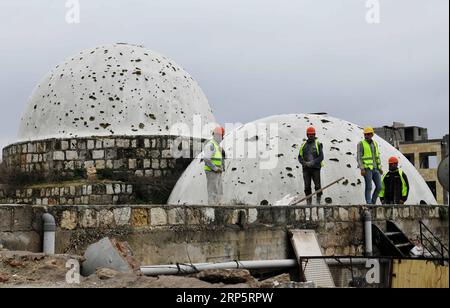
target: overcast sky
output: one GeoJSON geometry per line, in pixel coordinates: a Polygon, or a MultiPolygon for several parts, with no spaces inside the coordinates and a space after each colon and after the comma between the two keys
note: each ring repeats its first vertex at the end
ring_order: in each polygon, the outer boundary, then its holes
{"type": "Polygon", "coordinates": [[[79,0],[81,11],[80,24],[67,24],[65,0],[0,0],[0,102],[2,109],[0,116],[0,147],[16,140],[19,121],[31,91],[48,71],[66,58],[84,49],[106,43],[125,42],[141,45],[170,57],[187,70],[198,82],[208,98],[219,122],[246,122],[275,114],[325,111],[331,115],[362,125],[380,126],[397,121],[429,128],[429,136],[437,139],[449,131],[449,0],[380,0],[380,24],[366,23],[366,0],[117,0],[79,0]]]}

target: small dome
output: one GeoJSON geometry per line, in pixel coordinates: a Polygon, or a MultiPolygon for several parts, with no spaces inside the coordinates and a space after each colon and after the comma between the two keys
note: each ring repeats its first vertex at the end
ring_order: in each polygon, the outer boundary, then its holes
{"type": "MultiPolygon", "coordinates": [[[[20,141],[37,140],[51,138],[63,138],[114,135],[173,135],[170,130],[176,124],[182,124],[193,132],[194,118],[201,119],[202,125],[215,121],[207,99],[198,85],[189,74],[173,61],[157,53],[138,46],[122,44],[113,44],[83,51],[60,64],[43,79],[31,95],[27,108],[21,120],[18,136],[20,141]]],[[[194,136],[194,133],[187,132],[179,135],[194,136]]]]}
{"type": "MultiPolygon", "coordinates": [[[[324,115],[299,114],[297,115],[279,115],[259,120],[245,125],[226,135],[223,142],[227,157],[223,179],[224,195],[223,204],[246,204],[250,205],[275,204],[281,200],[288,200],[287,195],[304,195],[304,187],[301,167],[298,161],[299,148],[305,139],[306,129],[310,126],[315,126],[319,141],[323,143],[325,159],[322,171],[322,187],[342,177],[346,179],[324,191],[323,202],[328,196],[334,205],[364,204],[364,181],[357,166],[356,151],[358,142],[363,139],[363,129],[356,125],[342,120],[324,115]],[[277,125],[278,131],[271,130],[271,125],[277,125]],[[268,129],[258,131],[261,125],[268,129]]],[[[169,199],[168,204],[207,205],[206,179],[203,169],[204,164],[198,156],[189,166],[177,183],[169,199]]],[[[412,164],[395,148],[379,137],[375,136],[380,148],[382,164],[384,171],[388,170],[387,162],[390,156],[399,156],[401,167],[407,175],[410,183],[410,194],[407,204],[419,204],[422,200],[428,204],[437,203],[426,183],[412,164]]]]}

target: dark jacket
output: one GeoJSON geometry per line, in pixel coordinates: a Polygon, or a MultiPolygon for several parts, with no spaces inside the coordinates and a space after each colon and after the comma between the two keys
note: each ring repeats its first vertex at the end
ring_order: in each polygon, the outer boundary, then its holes
{"type": "MultiPolygon", "coordinates": [[[[302,158],[299,150],[299,154],[298,159],[303,168],[306,169],[310,168],[311,169],[321,169],[321,164],[324,159],[323,149],[323,145],[319,141],[319,153],[317,153],[316,147],[315,140],[308,140],[305,145],[304,148],[304,158],[302,158]],[[306,166],[305,163],[309,161],[306,161],[307,154],[310,150],[310,147],[312,147],[311,152],[312,150],[313,156],[312,165],[310,166],[306,166]]],[[[304,143],[300,143],[300,149],[303,144],[304,143]]]]}
{"type": "Polygon", "coordinates": [[[402,196],[402,182],[400,176],[398,168],[396,171],[390,171],[385,175],[383,179],[384,191],[384,197],[380,197],[381,202],[384,204],[400,204],[400,200],[406,202],[408,198],[409,192],[409,184],[408,179],[405,173],[403,171],[403,177],[405,181],[407,188],[407,192],[406,196],[402,196]]]}

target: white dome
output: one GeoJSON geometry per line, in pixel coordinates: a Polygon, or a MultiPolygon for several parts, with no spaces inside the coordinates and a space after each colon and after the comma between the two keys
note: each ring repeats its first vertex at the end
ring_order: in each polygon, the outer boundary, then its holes
{"type": "MultiPolygon", "coordinates": [[[[170,130],[174,124],[186,124],[193,132],[194,115],[201,118],[202,125],[215,121],[206,97],[192,77],[173,61],[157,53],[137,46],[122,44],[113,44],[83,51],[59,65],[44,78],[31,95],[27,108],[21,120],[18,136],[20,141],[53,138],[62,138],[113,135],[171,135],[170,130]]],[[[194,133],[188,132],[180,135],[194,136],[194,133]]]]}
{"type": "MultiPolygon", "coordinates": [[[[322,171],[322,187],[344,176],[346,179],[324,191],[323,200],[327,197],[332,197],[332,204],[344,205],[349,204],[364,204],[364,180],[357,167],[356,152],[357,144],[363,137],[362,128],[354,124],[338,119],[322,115],[300,114],[298,115],[282,115],[270,117],[247,124],[225,136],[223,145],[228,157],[234,155],[226,163],[226,171],[223,178],[224,192],[223,204],[246,204],[250,205],[275,204],[289,194],[293,195],[298,194],[304,195],[304,187],[301,167],[298,161],[299,148],[304,139],[306,128],[312,125],[316,128],[318,138],[324,144],[325,165],[322,171]],[[245,147],[246,156],[258,141],[262,143],[264,148],[268,143],[273,157],[279,158],[274,168],[264,169],[271,165],[268,160],[260,156],[267,152],[259,146],[257,158],[245,158],[241,155],[235,155],[238,144],[241,150],[245,147]],[[270,135],[270,129],[254,132],[255,125],[274,124],[278,125],[278,133],[270,135]]],[[[176,185],[169,199],[168,204],[207,205],[206,179],[203,169],[204,164],[197,158],[191,164],[184,173],[176,185]]],[[[379,137],[374,136],[380,147],[383,170],[388,170],[387,162],[390,155],[399,157],[401,166],[408,177],[410,185],[410,194],[407,204],[419,204],[422,200],[429,204],[437,203],[426,183],[412,164],[396,149],[379,137]]]]}

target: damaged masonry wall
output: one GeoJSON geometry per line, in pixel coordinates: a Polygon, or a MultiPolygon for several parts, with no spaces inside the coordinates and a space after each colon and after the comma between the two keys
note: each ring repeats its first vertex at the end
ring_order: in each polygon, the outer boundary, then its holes
{"type": "MultiPolygon", "coordinates": [[[[304,187],[302,171],[298,158],[300,146],[306,139],[306,130],[310,125],[315,127],[319,141],[323,143],[325,159],[322,171],[322,187],[344,176],[345,180],[324,191],[323,199],[331,198],[331,204],[364,204],[364,180],[357,166],[356,152],[358,143],[363,139],[363,131],[361,127],[346,121],[325,115],[303,114],[292,114],[290,115],[277,115],[246,124],[226,135],[222,144],[227,155],[223,177],[224,194],[223,203],[231,205],[238,204],[257,205],[274,204],[288,195],[304,194],[304,187]],[[275,125],[279,128],[273,133],[270,125],[275,125]],[[275,160],[273,167],[264,168],[275,160]],[[262,125],[268,129],[255,130],[262,125]],[[255,156],[250,155],[257,148],[255,156]]],[[[206,179],[203,169],[204,163],[198,157],[191,164],[177,183],[169,199],[169,204],[207,205],[206,179]]],[[[381,138],[374,136],[380,147],[382,165],[385,172],[388,168],[387,160],[391,156],[397,156],[400,161],[400,166],[408,176],[410,187],[409,204],[438,204],[423,178],[403,154],[381,138]]]]}
{"type": "MultiPolygon", "coordinates": [[[[6,248],[39,251],[41,246],[41,215],[46,209],[55,216],[57,223],[57,253],[82,253],[87,246],[106,236],[128,241],[141,264],[163,264],[179,262],[211,262],[235,260],[248,260],[281,259],[292,257],[287,233],[287,229],[296,228],[316,229],[323,252],[327,255],[361,255],[363,251],[363,229],[362,216],[363,206],[275,207],[260,206],[256,207],[238,206],[219,207],[189,206],[175,206],[169,207],[160,205],[148,206],[57,206],[49,207],[35,206],[3,205],[0,209],[0,240],[6,248]]],[[[394,220],[411,239],[415,239],[419,233],[419,218],[445,243],[448,243],[448,207],[440,206],[420,205],[416,206],[370,206],[374,221],[382,226],[386,220],[394,220]]]]}

